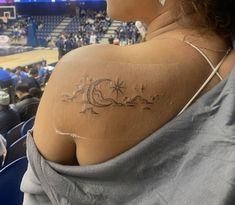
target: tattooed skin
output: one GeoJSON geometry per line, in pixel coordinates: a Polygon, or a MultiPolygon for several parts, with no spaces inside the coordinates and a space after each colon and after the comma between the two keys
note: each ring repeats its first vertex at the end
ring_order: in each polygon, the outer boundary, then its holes
{"type": "Polygon", "coordinates": [[[142,105],[142,110],[151,110],[151,106],[155,104],[159,99],[160,95],[156,95],[145,97],[144,92],[147,88],[141,84],[135,86],[134,90],[136,94],[132,97],[124,95],[127,88],[124,81],[123,81],[118,78],[114,80],[106,78],[96,79],[89,78],[88,76],[85,76],[75,88],[72,94],[62,94],[62,102],[73,103],[81,103],[83,106],[80,112],[84,114],[88,113],[96,115],[99,114],[96,108],[115,107],[135,107],[138,105],[142,105]],[[111,92],[107,96],[107,88],[111,92]]]}

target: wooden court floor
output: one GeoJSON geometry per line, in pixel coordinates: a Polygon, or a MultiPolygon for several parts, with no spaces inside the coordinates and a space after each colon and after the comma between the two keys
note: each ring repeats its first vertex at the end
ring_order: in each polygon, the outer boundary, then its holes
{"type": "Polygon", "coordinates": [[[48,64],[57,62],[58,60],[58,51],[55,49],[52,50],[48,49],[39,49],[35,50],[18,54],[11,55],[7,56],[0,56],[0,67],[7,68],[14,68],[21,65],[24,65],[32,63],[43,60],[43,59],[47,61],[48,64]]]}

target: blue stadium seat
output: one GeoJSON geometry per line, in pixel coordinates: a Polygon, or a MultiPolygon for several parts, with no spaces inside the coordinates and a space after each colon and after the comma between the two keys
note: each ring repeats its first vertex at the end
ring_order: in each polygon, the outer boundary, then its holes
{"type": "Polygon", "coordinates": [[[8,147],[16,141],[21,137],[21,129],[25,122],[21,122],[21,123],[17,125],[14,127],[9,131],[8,132],[6,136],[7,146],[8,147]]]}
{"type": "Polygon", "coordinates": [[[16,159],[26,156],[26,135],[22,137],[12,144],[7,150],[7,154],[3,165],[4,167],[16,160],[16,159]]]}
{"type": "Polygon", "coordinates": [[[16,160],[0,170],[0,203],[3,205],[22,205],[23,199],[23,194],[20,190],[20,186],[22,178],[27,168],[28,162],[26,157],[23,157],[16,160]]]}
{"type": "Polygon", "coordinates": [[[34,115],[33,117],[29,119],[29,120],[25,122],[21,128],[21,132],[20,130],[21,136],[22,136],[26,135],[28,131],[28,130],[32,129],[34,123],[35,117],[34,115]]]}
{"type": "MultiPolygon", "coordinates": [[[[40,39],[38,38],[38,42],[40,46],[46,46],[47,44],[46,40],[45,40],[48,35],[62,22],[64,17],[60,16],[37,16],[38,20],[42,21],[43,23],[43,28],[38,30],[36,34],[38,37],[39,35],[40,33],[40,39]]],[[[35,16],[34,17],[35,19],[35,16]]]]}

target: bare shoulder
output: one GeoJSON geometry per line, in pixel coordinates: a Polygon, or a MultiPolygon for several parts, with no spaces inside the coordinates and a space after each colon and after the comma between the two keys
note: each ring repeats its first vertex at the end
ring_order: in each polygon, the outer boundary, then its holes
{"type": "Polygon", "coordinates": [[[75,50],[64,57],[58,64],[49,82],[39,107],[34,129],[34,138],[40,152],[48,159],[62,163],[72,163],[78,159],[81,164],[89,164],[98,163],[111,158],[133,146],[160,127],[176,115],[205,79],[207,74],[198,68],[205,66],[204,62],[190,49],[176,41],[167,41],[163,40],[158,42],[144,43],[139,45],[124,47],[102,45],[90,46],[75,50]],[[185,59],[185,52],[189,53],[190,59],[185,59]],[[181,52],[176,52],[179,48],[181,52]],[[56,142],[56,146],[51,145],[56,142]]]}

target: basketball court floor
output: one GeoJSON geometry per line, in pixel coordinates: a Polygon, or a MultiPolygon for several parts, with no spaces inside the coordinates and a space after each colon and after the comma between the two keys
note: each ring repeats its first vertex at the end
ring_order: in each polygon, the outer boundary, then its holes
{"type": "Polygon", "coordinates": [[[58,53],[57,49],[53,49],[37,48],[36,50],[21,53],[5,56],[0,56],[0,67],[7,68],[14,68],[18,66],[22,66],[37,62],[42,60],[46,60],[48,65],[56,62],[58,61],[58,53]]]}

